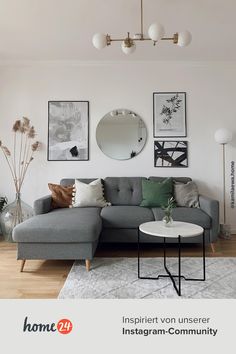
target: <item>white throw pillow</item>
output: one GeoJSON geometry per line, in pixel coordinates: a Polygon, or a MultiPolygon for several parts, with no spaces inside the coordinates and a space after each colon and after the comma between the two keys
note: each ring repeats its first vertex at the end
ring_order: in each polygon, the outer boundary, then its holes
{"type": "Polygon", "coordinates": [[[110,205],[112,205],[104,199],[103,188],[103,187],[101,179],[97,179],[89,184],[84,183],[78,180],[75,180],[73,196],[72,201],[72,207],[104,207],[110,205]]]}

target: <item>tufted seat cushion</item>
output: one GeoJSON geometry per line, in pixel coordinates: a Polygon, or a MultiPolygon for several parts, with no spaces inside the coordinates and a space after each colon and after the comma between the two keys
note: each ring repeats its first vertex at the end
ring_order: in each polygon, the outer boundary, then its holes
{"type": "Polygon", "coordinates": [[[101,214],[103,226],[104,228],[117,229],[117,228],[124,229],[129,229],[138,228],[140,224],[146,222],[150,221],[154,221],[154,217],[151,209],[137,206],[111,206],[102,209],[101,214]]]}

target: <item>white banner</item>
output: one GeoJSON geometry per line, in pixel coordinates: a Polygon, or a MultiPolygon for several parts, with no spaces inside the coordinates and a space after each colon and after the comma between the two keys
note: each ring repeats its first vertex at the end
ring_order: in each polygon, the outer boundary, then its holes
{"type": "Polygon", "coordinates": [[[65,353],[108,354],[128,353],[143,354],[147,352],[153,353],[178,354],[223,353],[227,351],[227,354],[235,353],[234,345],[236,332],[235,320],[236,310],[236,300],[184,300],[177,300],[30,300],[0,300],[1,323],[0,321],[1,353],[8,354],[18,353],[31,354],[65,353]]]}

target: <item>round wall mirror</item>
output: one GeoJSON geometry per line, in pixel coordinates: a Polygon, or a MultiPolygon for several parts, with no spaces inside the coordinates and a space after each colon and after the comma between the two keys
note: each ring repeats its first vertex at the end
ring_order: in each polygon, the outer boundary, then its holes
{"type": "Polygon", "coordinates": [[[97,127],[96,134],[97,143],[102,152],[109,157],[114,159],[121,160],[125,160],[133,158],[141,152],[146,142],[147,136],[147,130],[145,124],[141,118],[135,112],[125,109],[118,109],[110,112],[103,117],[99,123],[97,127]]]}

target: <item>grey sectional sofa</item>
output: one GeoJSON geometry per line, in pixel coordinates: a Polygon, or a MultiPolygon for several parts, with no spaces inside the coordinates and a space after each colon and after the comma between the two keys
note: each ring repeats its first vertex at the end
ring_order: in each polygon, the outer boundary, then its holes
{"type": "MultiPolygon", "coordinates": [[[[18,243],[18,259],[22,260],[21,272],[23,270],[26,259],[85,259],[87,271],[90,267],[90,261],[93,257],[99,242],[109,243],[114,242],[137,242],[137,230],[140,224],[148,221],[161,220],[163,216],[163,212],[161,208],[147,208],[139,206],[142,200],[142,177],[108,177],[103,180],[105,197],[107,201],[111,202],[112,206],[101,208],[90,207],[84,208],[70,208],[51,210],[51,196],[44,197],[35,201],[34,206],[36,216],[16,226],[13,232],[13,240],[18,243]]],[[[200,195],[199,199],[200,203],[200,208],[190,208],[178,207],[174,209],[173,214],[174,220],[188,222],[198,224],[204,228],[206,242],[211,243],[212,247],[218,236],[219,222],[219,202],[200,195]]],[[[142,242],[160,242],[159,238],[155,238],[147,235],[142,235],[142,242]]],[[[70,185],[74,183],[74,179],[62,179],[61,185],[70,185]]],[[[185,177],[179,178],[172,178],[177,181],[186,183],[192,179],[185,177]]],[[[165,178],[159,177],[149,177],[150,180],[161,181],[165,178]]],[[[184,242],[196,242],[196,238],[187,238],[184,242]]],[[[80,179],[82,182],[89,183],[95,179],[80,179]]]]}

